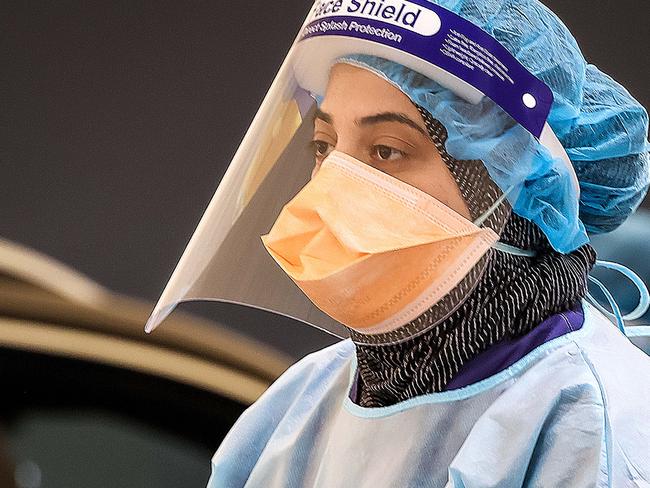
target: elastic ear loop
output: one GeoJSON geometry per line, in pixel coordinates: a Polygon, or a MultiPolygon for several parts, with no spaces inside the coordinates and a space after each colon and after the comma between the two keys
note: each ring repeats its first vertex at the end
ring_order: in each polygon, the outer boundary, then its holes
{"type": "Polygon", "coordinates": [[[624,321],[636,320],[642,317],[650,307],[650,293],[647,287],[643,281],[638,275],[628,268],[618,263],[606,261],[597,260],[594,266],[598,266],[617,271],[632,281],[639,291],[640,297],[637,307],[630,313],[623,315],[613,297],[604,284],[594,277],[589,274],[588,279],[599,287],[610,305],[612,312],[607,310],[588,292],[587,297],[594,306],[600,311],[607,316],[615,319],[619,329],[625,334],[624,321]]]}
{"type": "MultiPolygon", "coordinates": [[[[478,227],[482,226],[485,221],[491,216],[506,199],[508,194],[516,187],[513,185],[506,190],[486,211],[473,222],[478,227]]],[[[526,250],[498,241],[492,246],[495,249],[506,253],[524,257],[535,257],[537,253],[532,250],[526,250]]]]}
{"type": "Polygon", "coordinates": [[[498,199],[480,216],[473,222],[477,227],[481,227],[482,225],[498,208],[506,199],[508,194],[514,189],[514,185],[501,194],[498,199]]]}

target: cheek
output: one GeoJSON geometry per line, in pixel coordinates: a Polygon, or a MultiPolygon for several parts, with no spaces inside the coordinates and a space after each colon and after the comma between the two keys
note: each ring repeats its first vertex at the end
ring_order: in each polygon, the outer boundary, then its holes
{"type": "Polygon", "coordinates": [[[467,219],[471,221],[471,216],[468,208],[453,177],[443,162],[439,161],[428,161],[409,171],[397,176],[401,180],[421,190],[435,198],[467,219]]]}

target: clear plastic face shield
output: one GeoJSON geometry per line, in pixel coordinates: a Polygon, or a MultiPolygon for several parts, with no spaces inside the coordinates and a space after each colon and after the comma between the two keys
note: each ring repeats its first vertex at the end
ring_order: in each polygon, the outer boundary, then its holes
{"type": "MultiPolygon", "coordinates": [[[[352,64],[363,65],[365,59],[379,58],[394,66],[403,66],[433,81],[454,98],[453,103],[475,108],[484,114],[497,113],[508,127],[497,127],[494,134],[485,134],[484,141],[501,141],[449,156],[445,151],[445,139],[458,141],[469,136],[462,132],[463,111],[431,112],[429,121],[424,117],[416,121],[430,135],[438,129],[429,124],[438,121],[448,130],[433,142],[443,160],[463,159],[472,164],[484,159],[489,175],[517,212],[529,176],[537,170],[534,154],[541,151],[566,169],[572,189],[577,195],[577,181],[568,158],[546,121],[553,100],[550,89],[526,70],[504,47],[476,26],[441,7],[425,1],[317,0],[273,83],[145,327],[149,333],[182,301],[211,300],[241,304],[282,314],[345,338],[356,320],[372,333],[385,334],[413,319],[433,299],[443,303],[471,271],[458,272],[471,253],[485,254],[499,239],[493,230],[483,228],[484,220],[493,214],[497,200],[482,206],[480,213],[461,218],[424,192],[370,167],[338,147],[323,161],[316,184],[311,185],[315,159],[313,143],[315,118],[328,86],[330,67],[342,57],[353,56],[352,64]],[[297,216],[308,228],[311,224],[305,213],[319,207],[319,199],[329,199],[330,207],[317,212],[319,226],[325,221],[331,229],[352,216],[346,212],[344,199],[354,191],[358,202],[372,202],[358,218],[372,219],[374,225],[384,217],[375,208],[389,209],[398,200],[402,202],[396,214],[405,216],[394,230],[402,240],[403,261],[391,262],[395,246],[383,236],[363,236],[359,255],[351,256],[338,249],[333,261],[344,259],[359,267],[356,274],[336,274],[338,268],[324,269],[313,263],[309,276],[279,250],[293,247],[285,238],[297,216]],[[446,280],[446,287],[428,285],[410,290],[408,310],[399,307],[386,311],[389,295],[380,305],[358,302],[342,315],[335,313],[337,297],[323,297],[328,304],[313,302],[313,295],[322,297],[334,288],[350,295],[346,282],[361,282],[380,269],[385,273],[374,285],[389,294],[405,290],[388,290],[407,264],[433,258],[419,253],[429,245],[437,259],[455,259],[454,271],[440,271],[437,280],[446,280]],[[519,169],[515,163],[524,151],[532,155],[519,169]],[[441,254],[450,238],[463,244],[441,254]],[[284,212],[283,233],[276,233],[280,213],[284,212]],[[354,316],[357,307],[370,306],[362,315],[354,316]],[[504,151],[512,151],[511,159],[499,160],[504,151]],[[319,288],[324,279],[334,280],[325,289],[319,288]],[[377,261],[371,265],[364,253],[371,253],[377,261]],[[504,145],[502,138],[506,131],[511,135],[504,145]],[[385,313],[371,308],[379,306],[385,313]]],[[[409,89],[379,66],[374,74],[410,97],[409,89]]],[[[481,190],[462,194],[465,200],[480,197],[481,190]]],[[[304,226],[292,235],[305,236],[304,226]]],[[[299,259],[312,258],[307,251],[299,259]]],[[[480,256],[471,263],[480,265],[480,256]]],[[[354,232],[355,222],[347,222],[354,232]]]]}

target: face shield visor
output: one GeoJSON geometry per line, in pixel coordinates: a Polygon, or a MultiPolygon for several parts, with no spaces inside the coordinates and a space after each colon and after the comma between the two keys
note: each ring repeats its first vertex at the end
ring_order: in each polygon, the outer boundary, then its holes
{"type": "MultiPolygon", "coordinates": [[[[180,301],[213,300],[250,306],[288,316],[343,338],[351,335],[343,324],[318,308],[283,270],[278,259],[267,250],[260,236],[267,236],[284,208],[310,181],[314,164],[314,115],[326,91],[331,66],[341,60],[370,70],[408,96],[426,119],[443,127],[444,134],[434,140],[444,159],[481,165],[515,211],[539,224],[557,249],[566,253],[587,241],[577,217],[578,185],[569,158],[546,121],[553,101],[552,90],[526,70],[505,48],[478,27],[450,11],[427,1],[381,0],[317,0],[309,14],[145,327],[148,333],[158,326],[180,301]],[[415,82],[408,73],[417,73],[432,86],[415,82]]],[[[335,151],[332,156],[344,166],[359,168],[359,162],[335,151]]],[[[480,191],[463,191],[464,199],[480,198],[480,191]]],[[[484,204],[480,226],[491,211],[484,204]]],[[[453,231],[467,236],[470,232],[460,225],[453,231]]],[[[411,248],[423,244],[414,237],[411,248]]]]}

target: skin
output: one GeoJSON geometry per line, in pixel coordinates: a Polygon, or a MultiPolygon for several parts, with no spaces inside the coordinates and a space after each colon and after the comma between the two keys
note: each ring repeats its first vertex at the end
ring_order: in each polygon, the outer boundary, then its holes
{"type": "Polygon", "coordinates": [[[343,152],[427,193],[469,220],[470,214],[458,187],[427,132],[424,120],[415,106],[404,93],[372,72],[349,64],[339,63],[332,67],[324,99],[315,116],[313,145],[316,162],[313,173],[317,171],[324,158],[334,149],[343,152]]]}

